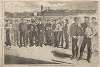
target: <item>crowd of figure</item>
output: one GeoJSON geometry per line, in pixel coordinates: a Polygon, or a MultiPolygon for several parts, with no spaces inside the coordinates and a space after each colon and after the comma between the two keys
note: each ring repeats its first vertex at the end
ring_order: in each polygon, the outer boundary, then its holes
{"type": "Polygon", "coordinates": [[[84,19],[83,23],[82,24],[79,20],[81,19],[79,17],[75,17],[73,18],[74,24],[73,22],[70,26],[68,25],[72,22],[69,22],[69,19],[65,18],[61,20],[61,19],[57,18],[59,19],[49,19],[46,21],[41,21],[43,20],[37,21],[37,20],[33,18],[25,20],[24,18],[20,18],[20,22],[17,20],[16,20],[13,22],[10,21],[6,19],[5,22],[6,23],[5,26],[6,38],[5,42],[6,46],[9,46],[14,45],[20,47],[18,48],[25,47],[27,48],[28,45],[30,47],[35,46],[39,46],[41,47],[49,45],[50,46],[55,46],[53,47],[68,49],[70,45],[70,39],[72,43],[71,46],[72,44],[72,57],[71,59],[79,58],[77,59],[79,60],[83,59],[82,58],[85,47],[87,46],[87,61],[90,62],[90,60],[92,53],[92,49],[91,51],[92,45],[92,38],[97,38],[97,31],[95,27],[97,27],[96,17],[92,17],[90,20],[90,17],[85,16],[84,19]],[[65,47],[64,45],[65,42],[65,47]],[[90,21],[91,19],[91,23],[90,21]],[[80,48],[79,46],[80,44],[80,48]],[[78,55],[79,53],[79,57],[78,55]],[[44,22],[46,23],[43,23],[44,22]]]}

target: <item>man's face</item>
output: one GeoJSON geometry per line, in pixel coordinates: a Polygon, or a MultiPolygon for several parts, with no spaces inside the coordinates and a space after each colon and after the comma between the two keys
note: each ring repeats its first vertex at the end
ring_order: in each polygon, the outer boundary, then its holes
{"type": "Polygon", "coordinates": [[[68,20],[66,20],[66,24],[69,24],[68,20]]]}
{"type": "Polygon", "coordinates": [[[74,20],[76,24],[77,23],[78,25],[79,19],[79,18],[75,18],[74,20]]]}
{"type": "Polygon", "coordinates": [[[84,18],[85,23],[86,22],[89,22],[89,18],[84,18]]]}
{"type": "Polygon", "coordinates": [[[96,22],[96,18],[92,18],[92,22],[96,22]]]}
{"type": "Polygon", "coordinates": [[[22,24],[24,21],[24,19],[21,19],[22,24]]]}

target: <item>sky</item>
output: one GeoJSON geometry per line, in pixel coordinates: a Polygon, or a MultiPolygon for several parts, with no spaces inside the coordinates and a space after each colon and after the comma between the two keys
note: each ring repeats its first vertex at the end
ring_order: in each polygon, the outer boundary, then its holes
{"type": "Polygon", "coordinates": [[[74,1],[76,2],[72,1],[14,1],[16,2],[12,1],[6,1],[5,4],[5,11],[12,12],[36,12],[40,11],[40,6],[43,5],[45,10],[48,6],[50,9],[56,10],[57,9],[61,9],[59,10],[63,9],[61,10],[67,9],[65,10],[70,9],[68,10],[75,9],[81,9],[85,10],[92,9],[97,9],[97,2],[95,1],[74,1]]]}

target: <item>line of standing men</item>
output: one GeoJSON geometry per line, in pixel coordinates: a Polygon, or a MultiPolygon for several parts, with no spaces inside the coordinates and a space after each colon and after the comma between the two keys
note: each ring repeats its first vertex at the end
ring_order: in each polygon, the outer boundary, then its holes
{"type": "MultiPolygon", "coordinates": [[[[64,32],[66,45],[65,48],[68,48],[68,40],[67,25],[69,23],[64,24],[66,25],[64,27],[61,22],[52,24],[49,22],[48,22],[45,24],[44,24],[40,22],[36,23],[35,21],[31,21],[29,22],[31,23],[27,24],[28,28],[27,26],[28,30],[26,29],[26,24],[22,22],[19,24],[20,38],[20,47],[22,47],[22,41],[25,47],[28,45],[25,44],[28,44],[24,42],[29,39],[27,38],[29,37],[30,45],[29,46],[34,46],[35,43],[37,45],[35,46],[41,46],[42,47],[44,45],[48,45],[56,47],[62,47],[63,49],[63,31],[66,31],[64,32]],[[25,33],[28,31],[29,31],[28,36],[28,37],[25,38],[25,33]],[[25,39],[27,40],[24,40],[25,39]],[[34,41],[35,39],[35,42],[34,41]]],[[[54,20],[54,22],[57,22],[57,20],[54,20]]],[[[68,20],[65,21],[68,22],[68,20]]],[[[23,22],[23,19],[22,20],[23,22]]]]}
{"type": "MultiPolygon", "coordinates": [[[[66,20],[64,25],[59,21],[58,23],[58,20],[47,21],[47,22],[48,23],[44,24],[40,21],[37,22],[37,21],[33,19],[25,21],[26,20],[22,18],[20,21],[20,23],[17,23],[18,27],[18,31],[17,29],[16,32],[17,35],[13,37],[17,38],[16,43],[17,41],[17,46],[22,47],[22,46],[27,47],[29,43],[30,48],[31,47],[35,45],[36,46],[40,46],[42,47],[44,45],[48,45],[56,47],[63,47],[61,48],[65,47],[63,45],[64,40],[63,42],[64,39],[63,36],[64,34],[65,36],[66,47],[64,48],[68,48],[68,39],[67,28],[68,20],[66,20]],[[18,38],[19,36],[19,40],[18,38]]],[[[10,35],[11,33],[9,32],[12,31],[12,29],[10,29],[10,30],[8,33],[7,31],[8,29],[6,25],[6,30],[7,33],[6,36],[7,34],[6,39],[6,44],[7,42],[10,47],[11,45],[12,40],[10,39],[10,35]],[[9,37],[8,35],[9,33],[9,37]]],[[[8,22],[7,24],[9,24],[8,19],[7,23],[8,22]]]]}
{"type": "MultiPolygon", "coordinates": [[[[81,60],[83,55],[84,49],[86,46],[87,44],[87,61],[90,62],[91,54],[92,54],[91,47],[92,43],[91,45],[91,38],[95,35],[97,35],[95,34],[97,33],[93,34],[92,29],[90,25],[90,20],[89,22],[90,18],[88,17],[84,17],[84,23],[80,23],[79,20],[79,18],[77,17],[74,18],[74,22],[70,27],[70,35],[68,32],[68,26],[69,22],[68,19],[64,19],[65,21],[65,23],[60,22],[62,21],[54,20],[50,22],[48,20],[46,24],[44,24],[40,21],[41,22],[36,22],[35,20],[31,19],[32,20],[27,20],[27,22],[24,22],[24,19],[21,19],[21,21],[18,25],[19,31],[18,30],[19,34],[19,38],[20,36],[19,40],[20,44],[17,43],[18,46],[20,47],[25,46],[23,47],[27,47],[28,43],[30,47],[35,46],[33,45],[37,46],[41,46],[42,47],[44,45],[48,45],[56,47],[66,48],[66,49],[69,48],[69,34],[72,39],[72,56],[71,60],[72,59],[78,58],[78,60],[81,60]],[[83,37],[83,41],[81,41],[82,43],[80,48],[77,43],[78,43],[80,37],[83,37]],[[64,46],[64,40],[66,44],[65,47],[64,46]],[[79,53],[79,58],[78,56],[79,53]]],[[[8,47],[8,45],[11,46],[10,33],[8,32],[10,32],[9,28],[6,28],[6,42],[5,42],[8,47]]],[[[95,16],[94,18],[93,16],[92,20],[96,20],[95,16]]],[[[8,27],[8,24],[6,24],[6,27],[8,27]]]]}

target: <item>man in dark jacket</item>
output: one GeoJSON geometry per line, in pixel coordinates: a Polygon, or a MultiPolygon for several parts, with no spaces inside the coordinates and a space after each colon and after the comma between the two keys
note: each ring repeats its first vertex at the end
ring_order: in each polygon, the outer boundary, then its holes
{"type": "Polygon", "coordinates": [[[42,47],[44,42],[44,32],[45,30],[44,25],[45,24],[41,23],[41,21],[37,24],[38,32],[38,42],[40,43],[37,45],[42,47]]]}
{"type": "Polygon", "coordinates": [[[82,35],[82,31],[80,27],[78,26],[79,22],[79,18],[77,17],[74,18],[74,23],[71,25],[70,30],[70,35],[72,39],[72,58],[71,59],[77,58],[78,52],[78,45],[77,44],[78,40],[78,36],[82,35]]]}
{"type": "Polygon", "coordinates": [[[90,25],[89,22],[89,17],[84,17],[85,21],[84,19],[85,22],[81,24],[81,25],[83,29],[83,38],[84,36],[83,41],[80,48],[80,55],[78,60],[81,60],[83,55],[84,49],[86,46],[87,44],[87,61],[90,62],[91,54],[92,54],[91,47],[91,38],[92,34],[91,30],[92,30],[89,25],[90,25]]]}
{"type": "MultiPolygon", "coordinates": [[[[35,45],[36,43],[37,44],[38,37],[37,32],[37,28],[35,22],[35,20],[31,19],[31,23],[29,25],[29,29],[30,27],[29,31],[29,35],[30,47],[35,45]]],[[[36,45],[36,46],[37,46],[38,45],[36,45]]]]}
{"type": "Polygon", "coordinates": [[[23,19],[21,19],[21,23],[19,23],[19,27],[20,37],[20,43],[19,47],[22,47],[24,43],[24,47],[26,47],[26,36],[25,35],[27,27],[26,24],[25,24],[23,19]]]}

